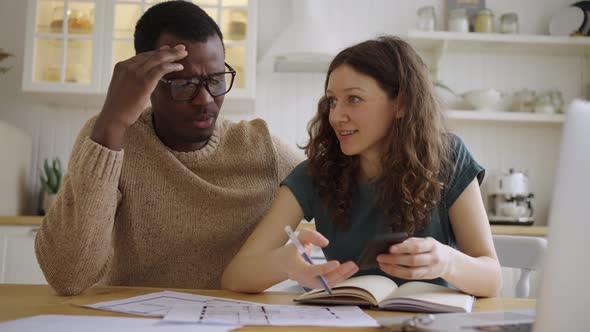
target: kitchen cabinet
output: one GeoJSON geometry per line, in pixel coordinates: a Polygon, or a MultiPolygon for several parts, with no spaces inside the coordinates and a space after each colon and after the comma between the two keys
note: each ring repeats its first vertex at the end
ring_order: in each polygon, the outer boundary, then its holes
{"type": "Polygon", "coordinates": [[[37,262],[34,250],[34,243],[36,234],[40,226],[22,225],[0,225],[0,283],[31,284],[46,284],[46,281],[40,268],[37,262]]]}
{"type": "MultiPolygon", "coordinates": [[[[28,0],[27,23],[23,77],[23,90],[41,92],[90,93],[102,94],[106,93],[115,64],[134,55],[133,34],[136,22],[147,9],[161,1],[150,0],[28,0]]],[[[226,49],[226,61],[238,72],[234,86],[226,98],[253,99],[255,95],[256,21],[256,0],[194,0],[193,2],[203,8],[219,25],[224,36],[226,49]]]]}

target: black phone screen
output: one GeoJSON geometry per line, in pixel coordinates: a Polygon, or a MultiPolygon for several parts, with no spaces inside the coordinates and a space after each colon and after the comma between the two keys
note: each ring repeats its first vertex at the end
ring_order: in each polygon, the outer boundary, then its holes
{"type": "Polygon", "coordinates": [[[378,264],[375,258],[380,254],[387,253],[390,246],[402,242],[408,238],[408,234],[405,232],[400,232],[396,233],[380,234],[372,239],[367,243],[360,256],[357,262],[359,269],[363,269],[378,268],[378,264]]]}

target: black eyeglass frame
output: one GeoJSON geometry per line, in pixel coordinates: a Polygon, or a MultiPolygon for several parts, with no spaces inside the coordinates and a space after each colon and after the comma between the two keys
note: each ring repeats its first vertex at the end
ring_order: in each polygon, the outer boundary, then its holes
{"type": "Polygon", "coordinates": [[[176,101],[186,101],[194,99],[200,92],[202,86],[204,86],[208,93],[213,97],[218,97],[227,94],[231,89],[235,81],[235,77],[237,74],[236,70],[232,67],[226,62],[223,63],[229,70],[229,71],[214,73],[203,77],[181,78],[169,79],[161,78],[159,81],[168,85],[169,87],[170,98],[176,101]],[[224,93],[219,94],[215,95],[210,91],[208,83],[210,76],[220,75],[231,74],[231,81],[229,87],[224,93]],[[177,80],[182,80],[180,79],[188,81],[186,84],[192,84],[196,86],[194,94],[190,97],[178,99],[173,97],[172,89],[172,85],[171,83],[177,80]]]}

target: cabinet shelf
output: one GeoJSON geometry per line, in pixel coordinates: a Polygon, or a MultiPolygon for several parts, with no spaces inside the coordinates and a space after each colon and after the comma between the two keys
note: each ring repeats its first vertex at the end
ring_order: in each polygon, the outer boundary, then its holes
{"type": "Polygon", "coordinates": [[[519,112],[495,111],[462,110],[447,110],[446,113],[448,119],[452,121],[456,120],[459,121],[470,121],[493,122],[520,123],[543,124],[562,124],[565,120],[565,114],[548,114],[526,113],[519,112]]]}
{"type": "Polygon", "coordinates": [[[503,52],[515,54],[560,55],[577,55],[590,56],[590,38],[586,37],[576,37],[537,35],[509,34],[487,33],[463,33],[440,31],[424,32],[426,31],[410,31],[407,38],[410,43],[420,50],[433,51],[438,51],[443,49],[461,51],[478,51],[503,52]]]}

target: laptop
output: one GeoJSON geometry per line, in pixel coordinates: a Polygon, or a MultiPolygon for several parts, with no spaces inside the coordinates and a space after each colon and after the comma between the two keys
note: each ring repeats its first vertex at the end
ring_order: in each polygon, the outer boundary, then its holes
{"type": "MultiPolygon", "coordinates": [[[[526,331],[543,332],[566,331],[590,331],[590,259],[587,255],[590,232],[590,102],[575,100],[569,107],[562,135],[560,155],[549,218],[548,247],[544,259],[540,294],[536,310],[522,310],[415,316],[411,321],[418,331],[526,331]]],[[[377,320],[383,325],[400,324],[400,317],[384,317],[377,320]]]]}

